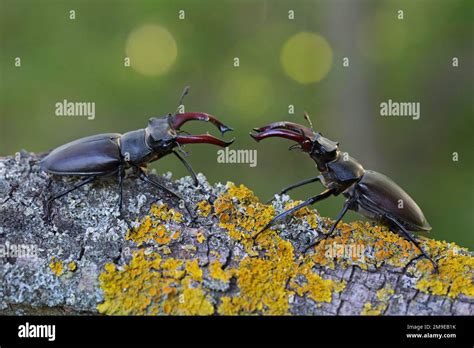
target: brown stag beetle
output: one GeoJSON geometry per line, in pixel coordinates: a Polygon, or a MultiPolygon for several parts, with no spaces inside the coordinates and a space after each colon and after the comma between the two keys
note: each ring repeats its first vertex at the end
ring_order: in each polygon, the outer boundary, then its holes
{"type": "MultiPolygon", "coordinates": [[[[150,184],[185,202],[184,204],[188,213],[192,215],[190,210],[182,196],[149,177],[145,171],[147,164],[172,153],[181,161],[190,173],[196,186],[199,184],[195,173],[189,163],[174,150],[176,147],[183,152],[180,145],[204,143],[225,147],[231,145],[234,139],[227,142],[208,134],[194,135],[182,135],[180,128],[183,124],[191,120],[197,120],[210,122],[218,128],[222,135],[231,129],[216,118],[206,113],[191,112],[170,114],[162,117],[151,117],[146,128],[128,132],[124,134],[114,133],[107,133],[81,138],[61,146],[53,150],[42,159],[40,165],[41,169],[52,174],[64,176],[68,175],[86,177],[71,188],[59,193],[48,200],[46,208],[46,219],[49,220],[51,205],[53,201],[97,179],[113,175],[118,175],[119,191],[119,211],[122,218],[122,205],[123,183],[126,169],[133,168],[141,180],[150,184]]],[[[184,98],[188,93],[190,87],[186,87],[179,101],[178,110],[182,103],[184,98]]]]}
{"type": "MultiPolygon", "coordinates": [[[[354,211],[372,220],[382,223],[413,243],[421,251],[422,255],[431,261],[436,271],[438,265],[421,247],[409,231],[430,231],[431,227],[420,208],[416,203],[404,190],[388,177],[380,173],[365,169],[358,161],[339,150],[339,143],[324,137],[312,129],[295,123],[282,121],[269,124],[263,127],[254,129],[254,133],[249,134],[257,141],[271,137],[281,137],[298,142],[289,149],[298,149],[307,153],[316,163],[316,167],[321,174],[313,178],[299,182],[284,189],[279,194],[283,194],[295,188],[318,181],[326,188],[323,192],[288,210],[276,216],[261,230],[255,236],[268,228],[277,221],[282,219],[304,207],[325,199],[332,195],[336,196],[342,193],[347,198],[342,209],[325,238],[329,237],[334,231],[338,224],[349,209],[354,211]]],[[[306,248],[306,250],[316,245],[319,241],[317,241],[306,248]]],[[[305,117],[311,125],[308,115],[305,112],[305,117]]]]}

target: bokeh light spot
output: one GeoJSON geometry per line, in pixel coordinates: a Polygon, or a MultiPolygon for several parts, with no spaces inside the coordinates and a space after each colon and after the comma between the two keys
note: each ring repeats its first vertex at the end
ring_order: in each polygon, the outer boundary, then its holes
{"type": "Polygon", "coordinates": [[[315,33],[307,32],[301,32],[296,34],[287,40],[282,49],[281,56],[281,62],[287,75],[294,80],[302,84],[307,84],[321,81],[327,75],[331,68],[333,59],[333,52],[328,42],[321,36],[315,33]]]}
{"type": "Polygon", "coordinates": [[[126,46],[126,54],[130,58],[132,67],[138,72],[144,75],[151,76],[155,76],[163,74],[169,69],[176,59],[177,55],[177,45],[175,40],[171,33],[165,28],[161,26],[153,24],[147,24],[136,29],[129,35],[126,46]]]}

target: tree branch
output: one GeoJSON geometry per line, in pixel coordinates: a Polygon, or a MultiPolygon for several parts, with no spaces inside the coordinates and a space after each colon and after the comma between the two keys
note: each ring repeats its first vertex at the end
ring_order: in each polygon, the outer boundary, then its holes
{"type": "Polygon", "coordinates": [[[470,252],[454,244],[421,238],[420,243],[439,262],[440,274],[433,274],[429,261],[419,259],[406,266],[419,253],[412,245],[385,228],[361,222],[339,224],[337,233],[303,254],[308,243],[325,236],[331,221],[306,208],[276,227],[261,234],[255,240],[251,237],[276,214],[296,204],[285,196],[277,198],[272,205],[262,204],[247,187],[230,184],[210,186],[202,174],[197,175],[201,185],[196,189],[190,176],[172,182],[169,175],[154,179],[185,196],[197,217],[193,222],[183,206],[172,197],[132,177],[126,178],[124,184],[124,214],[135,227],[129,232],[126,223],[118,217],[118,184],[114,176],[83,187],[52,203],[51,223],[44,220],[44,208],[49,197],[77,183],[77,177],[55,177],[39,171],[39,156],[23,151],[16,156],[0,158],[0,314],[75,314],[94,313],[117,314],[260,314],[333,315],[383,314],[388,315],[474,315],[474,292],[472,282],[474,258],[470,252]]]}

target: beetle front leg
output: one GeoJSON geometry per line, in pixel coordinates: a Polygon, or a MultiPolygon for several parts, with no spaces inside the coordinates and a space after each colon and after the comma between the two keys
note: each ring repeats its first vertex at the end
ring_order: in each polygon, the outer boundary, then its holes
{"type": "Polygon", "coordinates": [[[119,208],[120,218],[125,221],[129,229],[129,230],[133,230],[133,228],[127,218],[124,216],[123,211],[123,180],[125,176],[125,170],[123,165],[120,165],[118,171],[119,192],[119,208]]]}
{"type": "Polygon", "coordinates": [[[197,176],[190,164],[182,157],[175,151],[173,151],[173,153],[183,164],[189,172],[193,178],[194,184],[196,187],[199,186],[199,182],[197,178],[197,176]]]}
{"type": "Polygon", "coordinates": [[[162,184],[148,177],[144,171],[140,168],[136,167],[138,169],[139,177],[142,181],[146,182],[162,190],[163,190],[176,198],[183,201],[186,209],[191,218],[194,219],[194,215],[192,213],[183,197],[179,194],[173,191],[162,184]]]}
{"type": "Polygon", "coordinates": [[[286,211],[281,213],[272,219],[263,229],[256,233],[253,237],[255,239],[259,234],[267,229],[273,224],[277,221],[282,219],[306,206],[311,205],[317,202],[327,198],[332,195],[335,191],[334,189],[328,189],[318,195],[313,197],[302,203],[286,211]]]}
{"type": "MultiPolygon", "coordinates": [[[[294,189],[305,185],[311,183],[318,181],[321,181],[321,177],[319,176],[316,177],[308,179],[302,181],[289,186],[285,188],[278,193],[278,195],[282,195],[294,189]]],[[[275,199],[275,195],[266,203],[268,204],[275,199]]]]}

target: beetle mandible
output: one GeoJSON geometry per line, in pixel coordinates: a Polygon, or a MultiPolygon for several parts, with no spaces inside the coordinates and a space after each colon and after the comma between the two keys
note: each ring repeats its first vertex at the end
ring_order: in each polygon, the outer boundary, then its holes
{"type": "MultiPolygon", "coordinates": [[[[182,135],[180,128],[183,124],[191,120],[197,120],[210,122],[218,128],[222,135],[232,129],[224,124],[215,117],[205,113],[194,112],[169,114],[162,117],[151,117],[146,128],[128,132],[124,134],[116,133],[107,133],[84,137],[61,146],[53,150],[42,159],[40,163],[41,169],[51,174],[63,176],[81,176],[85,178],[69,189],[55,195],[48,200],[46,207],[46,220],[50,218],[51,205],[53,201],[97,179],[113,175],[118,175],[119,191],[119,211],[122,218],[122,207],[123,181],[126,169],[131,168],[136,171],[141,180],[150,184],[185,202],[186,211],[192,216],[189,208],[181,195],[175,192],[148,176],[145,170],[148,163],[152,162],[172,153],[181,161],[190,173],[194,181],[195,187],[199,184],[195,173],[189,163],[174,150],[177,146],[182,152],[181,145],[203,143],[226,147],[233,143],[233,139],[227,142],[208,134],[194,135],[182,135]]],[[[179,108],[188,92],[190,87],[186,87],[179,101],[179,108]]]]}
{"type": "MultiPolygon", "coordinates": [[[[281,137],[298,142],[291,146],[289,150],[297,149],[307,153],[315,162],[320,175],[297,183],[282,190],[279,194],[283,194],[295,188],[318,181],[326,188],[323,192],[276,216],[260,231],[253,237],[255,237],[276,222],[304,207],[325,199],[332,195],[336,196],[342,193],[346,200],[343,207],[325,238],[330,236],[348,210],[352,210],[372,220],[382,223],[413,243],[421,252],[423,256],[431,261],[436,271],[438,265],[422,248],[409,231],[430,231],[431,227],[417,203],[398,185],[388,177],[375,171],[367,170],[355,159],[347,155],[343,155],[339,149],[339,143],[323,137],[321,133],[313,131],[309,116],[305,113],[305,118],[309,121],[311,128],[294,123],[285,121],[272,123],[260,128],[254,128],[254,132],[249,134],[258,142],[269,137],[281,137]]],[[[308,246],[307,250],[315,245],[318,241],[308,246]]]]}

